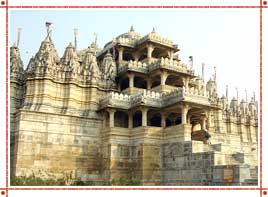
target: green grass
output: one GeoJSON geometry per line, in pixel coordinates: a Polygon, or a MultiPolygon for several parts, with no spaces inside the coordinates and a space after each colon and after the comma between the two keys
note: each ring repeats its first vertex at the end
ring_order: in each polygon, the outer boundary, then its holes
{"type": "MultiPolygon", "coordinates": [[[[10,181],[10,185],[13,186],[67,186],[64,179],[56,179],[58,180],[50,179],[43,179],[36,177],[32,175],[32,176],[27,177],[23,176],[19,177],[11,177],[10,181]]],[[[131,180],[121,179],[119,179],[117,180],[96,182],[98,181],[75,181],[69,186],[137,186],[142,185],[141,181],[137,180],[131,180]]]]}

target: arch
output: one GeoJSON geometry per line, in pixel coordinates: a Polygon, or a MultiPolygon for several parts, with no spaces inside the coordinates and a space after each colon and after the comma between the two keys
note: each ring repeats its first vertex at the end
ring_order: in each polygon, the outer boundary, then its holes
{"type": "Polygon", "coordinates": [[[104,111],[103,117],[105,122],[104,123],[104,127],[107,127],[105,128],[109,127],[109,119],[110,121],[109,113],[106,111],[104,111]]]}
{"type": "Polygon", "coordinates": [[[183,87],[184,85],[181,77],[174,75],[173,76],[172,74],[168,76],[165,83],[167,85],[178,87],[183,87]]]}
{"type": "Polygon", "coordinates": [[[182,123],[181,120],[182,122],[181,118],[181,114],[175,113],[171,112],[173,113],[168,114],[167,118],[166,119],[166,127],[178,125],[182,123]]]}
{"type": "Polygon", "coordinates": [[[115,116],[114,119],[115,123],[114,121],[115,128],[116,127],[128,128],[128,114],[126,112],[120,111],[116,111],[114,115],[115,116]]]}
{"type": "Polygon", "coordinates": [[[147,82],[144,78],[136,76],[134,78],[134,87],[145,89],[147,89],[147,82]]]}
{"type": "Polygon", "coordinates": [[[152,114],[149,120],[149,124],[150,126],[161,127],[161,114],[159,113],[154,113],[156,114],[152,114]]]}
{"type": "Polygon", "coordinates": [[[155,76],[152,80],[152,84],[151,88],[153,88],[159,86],[161,83],[161,79],[160,75],[155,76]]]}
{"type": "Polygon", "coordinates": [[[129,88],[129,81],[128,77],[124,78],[123,78],[120,83],[121,87],[121,91],[125,89],[129,88]]]}
{"type": "Polygon", "coordinates": [[[176,117],[175,121],[175,125],[181,124],[182,122],[182,121],[181,117],[176,117]]]}
{"type": "Polygon", "coordinates": [[[134,60],[131,53],[127,51],[124,51],[123,54],[123,60],[126,61],[134,60]]]}
{"type": "Polygon", "coordinates": [[[142,126],[142,112],[140,111],[136,111],[133,115],[133,128],[142,126]]]}
{"type": "Polygon", "coordinates": [[[167,50],[164,50],[160,48],[155,47],[152,53],[152,57],[157,58],[162,58],[160,57],[167,58],[168,57],[168,53],[167,50]]]}

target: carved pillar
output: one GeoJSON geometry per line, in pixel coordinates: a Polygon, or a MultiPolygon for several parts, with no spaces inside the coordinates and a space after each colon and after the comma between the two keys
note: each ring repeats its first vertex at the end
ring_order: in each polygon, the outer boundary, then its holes
{"type": "Polygon", "coordinates": [[[133,128],[133,115],[131,111],[129,112],[128,113],[128,128],[133,128]]]}
{"type": "Polygon", "coordinates": [[[115,109],[110,109],[108,110],[109,114],[109,127],[112,128],[114,127],[114,115],[116,111],[115,109]]]}
{"type": "Polygon", "coordinates": [[[107,116],[107,114],[105,110],[102,114],[103,114],[103,128],[106,128],[107,116]]]}
{"type": "Polygon", "coordinates": [[[183,78],[183,84],[186,90],[188,90],[189,84],[190,79],[188,77],[184,77],[186,78],[183,78]]]}
{"type": "Polygon", "coordinates": [[[124,48],[120,47],[122,48],[118,48],[118,55],[119,53],[118,57],[118,61],[122,61],[123,59],[123,54],[124,48]]]}
{"type": "Polygon", "coordinates": [[[187,105],[182,105],[181,112],[182,115],[181,116],[182,124],[187,124],[187,115],[189,108],[189,106],[187,105]]]}
{"type": "Polygon", "coordinates": [[[146,127],[147,125],[147,116],[148,108],[144,108],[140,111],[142,111],[142,126],[146,127]]]}
{"type": "Polygon", "coordinates": [[[152,86],[152,81],[149,77],[147,80],[147,90],[150,90],[152,86]]]}
{"type": "Polygon", "coordinates": [[[164,128],[166,127],[166,114],[165,113],[161,113],[161,127],[164,128]]]}
{"type": "Polygon", "coordinates": [[[133,73],[129,73],[128,75],[129,81],[129,88],[133,88],[134,86],[134,74],[133,73]]]}
{"type": "Polygon", "coordinates": [[[206,117],[205,116],[201,116],[201,129],[203,129],[201,130],[206,129],[206,117]]]}
{"type": "Polygon", "coordinates": [[[147,56],[149,63],[151,63],[152,55],[154,48],[152,44],[148,44],[147,47],[147,56]]]}
{"type": "Polygon", "coordinates": [[[133,53],[134,62],[135,61],[139,61],[140,55],[138,52],[137,52],[133,53]]]}
{"type": "Polygon", "coordinates": [[[169,57],[172,61],[174,57],[174,52],[175,51],[171,50],[169,52],[169,57]]]}
{"type": "Polygon", "coordinates": [[[166,80],[168,76],[168,73],[165,71],[163,71],[160,76],[161,78],[161,85],[165,85],[166,80]]]}
{"type": "Polygon", "coordinates": [[[207,125],[209,129],[212,125],[211,124],[211,112],[209,109],[207,112],[207,125]]]}

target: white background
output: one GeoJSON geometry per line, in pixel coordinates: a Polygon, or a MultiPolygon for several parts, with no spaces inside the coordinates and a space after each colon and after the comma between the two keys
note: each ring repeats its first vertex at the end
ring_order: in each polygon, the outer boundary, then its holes
{"type": "MultiPolygon", "coordinates": [[[[171,191],[167,190],[163,191],[146,191],[141,191],[9,191],[9,196],[13,197],[20,196],[25,196],[29,197],[34,196],[60,196],[64,195],[71,196],[87,196],[91,195],[104,196],[129,196],[129,197],[142,195],[171,196],[192,196],[196,195],[210,197],[219,196],[253,196],[259,196],[259,191],[184,191],[171,191]]],[[[0,110],[1,114],[0,135],[0,188],[5,187],[5,166],[6,162],[5,157],[5,147],[6,143],[5,138],[5,110],[6,112],[5,103],[5,78],[6,80],[5,61],[5,9],[1,9],[0,12],[0,86],[1,95],[0,93],[0,110]]],[[[119,1],[111,1],[107,0],[103,1],[69,0],[67,5],[259,5],[259,0],[216,0],[182,1],[169,0],[147,1],[141,0],[129,2],[125,0],[119,1]]],[[[268,60],[267,56],[268,52],[268,12],[267,8],[263,10],[263,100],[263,156],[263,187],[268,188],[268,177],[267,179],[268,171],[268,125],[267,123],[268,119],[267,115],[268,109],[267,103],[268,99],[267,87],[268,81],[268,60]]],[[[49,1],[25,0],[9,1],[9,5],[66,5],[65,1],[56,0],[47,2],[49,1]]]]}

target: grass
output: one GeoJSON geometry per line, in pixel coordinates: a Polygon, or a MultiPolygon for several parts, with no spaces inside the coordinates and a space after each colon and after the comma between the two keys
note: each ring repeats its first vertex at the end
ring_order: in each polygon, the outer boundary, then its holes
{"type": "Polygon", "coordinates": [[[63,179],[42,179],[33,175],[28,177],[24,176],[18,177],[11,177],[10,181],[10,185],[12,186],[137,186],[142,185],[141,181],[137,180],[129,180],[123,179],[121,178],[117,180],[107,181],[75,181],[71,184],[67,185],[65,180],[63,179]]]}

